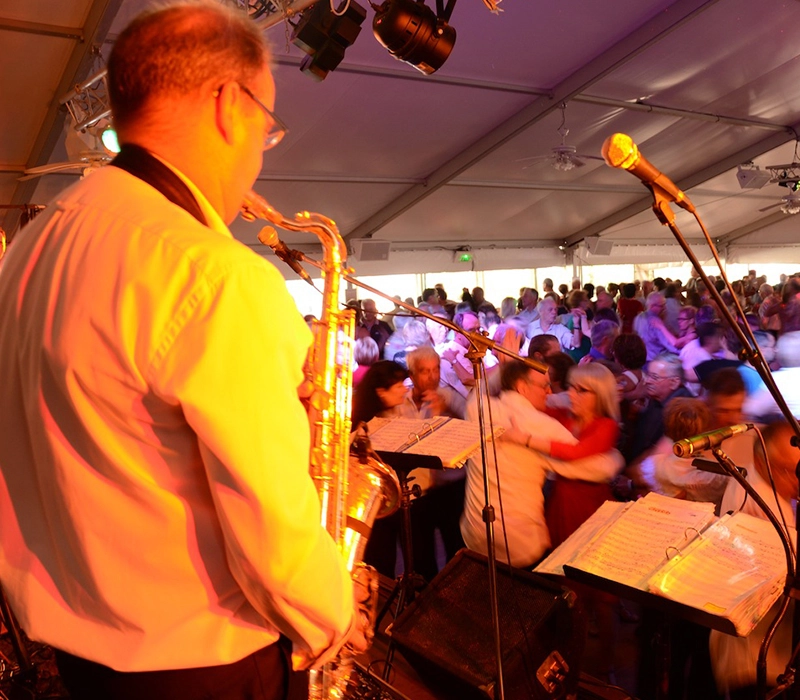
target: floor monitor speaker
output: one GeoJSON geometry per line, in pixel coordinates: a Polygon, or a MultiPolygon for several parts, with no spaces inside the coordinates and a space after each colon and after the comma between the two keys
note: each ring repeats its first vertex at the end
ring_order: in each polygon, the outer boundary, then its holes
{"type": "MultiPolygon", "coordinates": [[[[403,612],[391,628],[392,639],[412,666],[432,686],[447,687],[449,696],[465,699],[496,697],[496,660],[488,580],[488,564],[484,556],[462,549],[403,612]]],[[[577,692],[580,662],[585,638],[585,617],[575,604],[575,595],[569,590],[530,572],[498,565],[497,578],[505,700],[541,700],[566,697],[577,692]]]]}

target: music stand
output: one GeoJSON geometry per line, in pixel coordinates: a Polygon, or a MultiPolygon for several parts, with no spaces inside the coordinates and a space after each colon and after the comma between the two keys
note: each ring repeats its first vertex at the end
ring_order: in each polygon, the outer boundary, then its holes
{"type": "MultiPolygon", "coordinates": [[[[390,594],[380,611],[376,620],[376,629],[397,598],[393,619],[397,619],[408,603],[412,602],[417,592],[425,585],[424,579],[414,571],[413,556],[413,542],[411,526],[411,512],[412,496],[420,496],[420,487],[416,484],[410,486],[409,472],[421,468],[439,470],[444,468],[440,458],[435,456],[415,455],[394,452],[376,451],[381,460],[395,470],[401,487],[401,547],[403,559],[403,573],[396,581],[390,594]]],[[[396,645],[394,639],[389,639],[382,677],[384,681],[388,682],[396,645]]]]}

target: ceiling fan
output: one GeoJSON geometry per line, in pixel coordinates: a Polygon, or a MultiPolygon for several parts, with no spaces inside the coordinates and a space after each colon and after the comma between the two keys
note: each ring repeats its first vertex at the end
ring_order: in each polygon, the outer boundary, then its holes
{"type": "Polygon", "coordinates": [[[786,195],[782,197],[781,201],[760,209],[759,212],[765,212],[776,207],[780,207],[780,209],[784,214],[793,215],[800,213],[800,192],[792,190],[786,195]]]}
{"type": "Polygon", "coordinates": [[[526,169],[543,162],[549,162],[554,169],[562,171],[568,171],[578,167],[584,167],[586,160],[604,160],[601,156],[578,154],[576,147],[566,144],[566,138],[570,132],[566,125],[566,103],[562,103],[558,106],[562,114],[562,120],[557,132],[561,137],[561,144],[552,148],[550,154],[530,157],[521,159],[517,162],[529,161],[522,169],[526,169]]]}

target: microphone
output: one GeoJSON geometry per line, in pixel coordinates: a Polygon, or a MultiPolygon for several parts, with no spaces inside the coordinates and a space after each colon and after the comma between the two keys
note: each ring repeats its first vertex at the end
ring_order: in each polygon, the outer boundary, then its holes
{"type": "Polygon", "coordinates": [[[743,433],[754,428],[754,424],[750,423],[734,425],[707,432],[696,436],[678,441],[673,444],[673,451],[676,456],[686,458],[693,456],[695,453],[716,447],[726,439],[735,435],[743,433]]]}
{"type": "Polygon", "coordinates": [[[670,200],[689,212],[694,213],[695,208],[683,191],[678,188],[670,179],[658,170],[648,161],[641,154],[630,136],[620,133],[616,133],[606,139],[602,148],[602,154],[604,159],[609,166],[627,170],[636,176],[648,187],[656,187],[666,193],[670,200]]]}
{"type": "Polygon", "coordinates": [[[266,226],[258,233],[258,238],[261,243],[270,247],[276,255],[304,280],[314,287],[313,281],[305,270],[297,261],[296,252],[289,249],[283,241],[281,241],[275,228],[270,226],[266,226]]]}

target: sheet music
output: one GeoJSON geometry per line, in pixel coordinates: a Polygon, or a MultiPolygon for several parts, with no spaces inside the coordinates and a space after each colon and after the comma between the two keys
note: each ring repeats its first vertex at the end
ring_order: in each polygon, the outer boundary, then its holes
{"type": "MultiPolygon", "coordinates": [[[[480,446],[480,430],[478,424],[454,418],[436,417],[426,420],[402,418],[388,419],[379,418],[369,422],[370,438],[374,450],[438,457],[446,468],[460,467],[480,446]]],[[[502,432],[504,428],[497,426],[494,432],[495,437],[502,432]]]]}
{"type": "Polygon", "coordinates": [[[777,533],[769,522],[741,513],[731,516],[726,516],[707,529],[693,547],[675,558],[650,580],[650,591],[710,613],[727,617],[733,622],[739,635],[746,636],[772,605],[780,593],[786,573],[785,553],[777,533]]]}
{"type": "Polygon", "coordinates": [[[372,448],[380,451],[393,452],[408,451],[401,449],[412,442],[427,436],[434,429],[449,421],[449,418],[442,416],[429,419],[399,418],[375,418],[368,423],[369,434],[372,448]]]}
{"type": "Polygon", "coordinates": [[[622,514],[613,526],[598,534],[573,561],[572,565],[587,572],[645,590],[648,580],[655,570],[666,561],[668,548],[683,549],[714,517],[714,504],[683,501],[650,493],[622,514]]]}
{"type": "MultiPolygon", "coordinates": [[[[472,453],[480,447],[480,429],[479,424],[456,419],[452,419],[437,428],[423,439],[407,448],[405,452],[409,454],[430,455],[439,457],[445,467],[460,467],[472,453]]],[[[497,436],[503,428],[499,428],[494,432],[497,436]]]]}
{"type": "Polygon", "coordinates": [[[632,502],[627,503],[614,501],[605,501],[583,524],[578,530],[559,546],[543,561],[533,570],[537,573],[564,575],[563,565],[570,563],[577,553],[599,534],[611,526],[625,509],[634,506],[632,502]]]}

